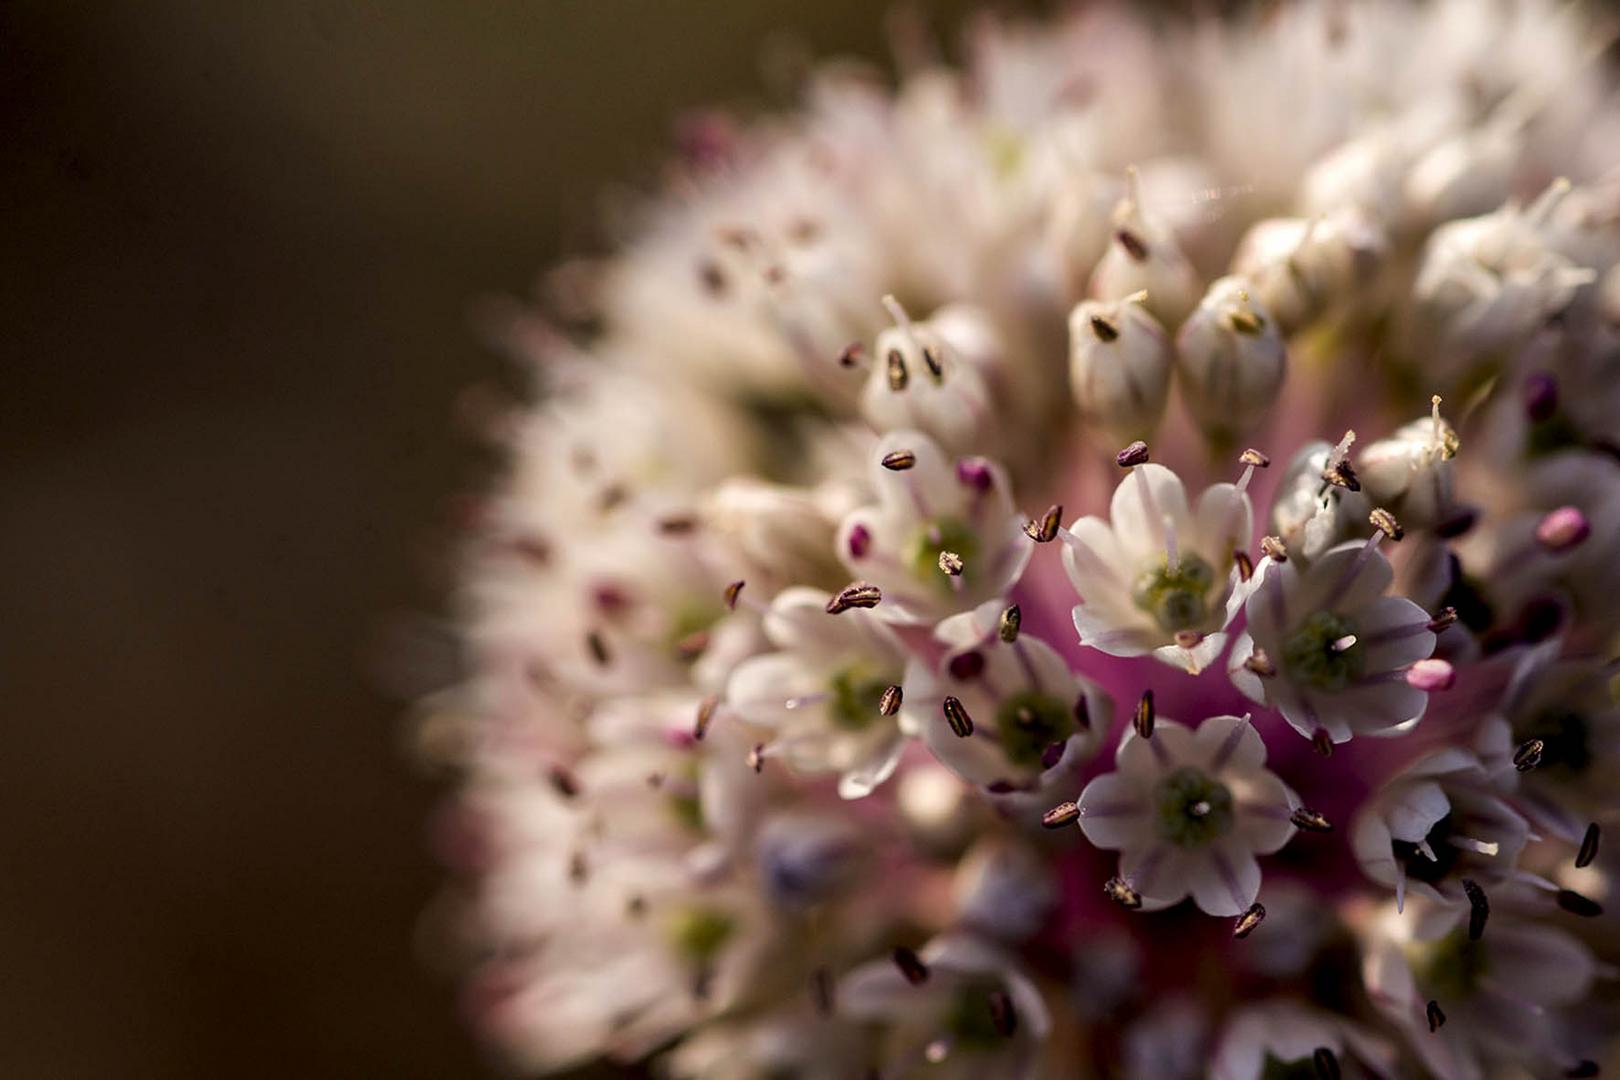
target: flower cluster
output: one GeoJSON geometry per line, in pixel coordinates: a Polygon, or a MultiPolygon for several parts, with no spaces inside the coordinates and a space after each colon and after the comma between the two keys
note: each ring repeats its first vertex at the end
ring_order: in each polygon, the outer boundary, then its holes
{"type": "Polygon", "coordinates": [[[1118,8],[1092,5],[1043,26],[977,22],[960,72],[904,38],[898,87],[848,65],[807,76],[793,116],[748,122],[717,112],[684,124],[670,186],[619,253],[559,270],[536,310],[510,311],[495,328],[533,372],[540,394],[491,423],[508,468],[465,516],[459,612],[466,678],[420,704],[420,748],[460,776],[434,832],[453,879],[429,926],[465,970],[465,1010],[477,1033],[520,1070],[647,1060],[670,1077],[1059,1077],[1593,1076],[1615,1050],[1614,931],[1600,915],[1617,868],[1600,835],[1619,810],[1620,688],[1610,661],[1620,637],[1620,127],[1603,26],[1552,0],[1323,2],[1154,26],[1118,8]]]}

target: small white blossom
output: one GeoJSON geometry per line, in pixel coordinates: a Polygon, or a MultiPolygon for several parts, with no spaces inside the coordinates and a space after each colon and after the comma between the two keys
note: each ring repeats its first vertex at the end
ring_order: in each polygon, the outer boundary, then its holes
{"type": "Polygon", "coordinates": [[[1150,435],[1159,422],[1168,399],[1173,360],[1168,335],[1144,305],[1145,293],[1117,301],[1085,301],[1076,306],[1069,318],[1070,385],[1082,419],[1120,445],[1150,435]]]}
{"type": "Polygon", "coordinates": [[[1089,288],[1092,298],[1104,301],[1119,300],[1145,291],[1144,305],[1167,330],[1177,328],[1198,303],[1200,284],[1196,273],[1178,246],[1171,232],[1143,207],[1136,173],[1132,169],[1127,175],[1127,191],[1112,213],[1113,239],[1092,272],[1089,288]]]}
{"type": "Polygon", "coordinates": [[[1217,442],[1234,440],[1257,425],[1280,393],[1286,366],[1286,346],[1271,315],[1249,294],[1245,280],[1231,275],[1215,281],[1181,328],[1176,339],[1177,363],[1185,400],[1202,431],[1217,442]]]}
{"type": "Polygon", "coordinates": [[[1181,480],[1169,469],[1153,463],[1135,466],[1113,492],[1109,522],[1090,516],[1077,519],[1064,536],[1063,564],[1082,601],[1072,611],[1080,642],[1113,656],[1151,655],[1195,674],[1218,656],[1226,643],[1225,630],[1264,571],[1258,567],[1251,581],[1244,581],[1234,556],[1250,543],[1253,510],[1246,492],[1248,470],[1239,484],[1213,484],[1190,508],[1181,480]]]}
{"type": "Polygon", "coordinates": [[[1340,467],[1347,460],[1354,433],[1349,433],[1336,446],[1317,439],[1302,446],[1290,461],[1273,496],[1270,522],[1273,533],[1282,541],[1289,559],[1307,563],[1339,543],[1368,534],[1367,518],[1373,506],[1362,492],[1325,479],[1329,472],[1342,476],[1340,467]]]}
{"type": "Polygon", "coordinates": [[[1292,727],[1306,737],[1342,743],[1357,735],[1393,735],[1417,725],[1427,706],[1429,694],[1408,682],[1408,668],[1431,655],[1435,642],[1428,613],[1406,598],[1384,595],[1394,575],[1389,562],[1376,550],[1377,535],[1365,543],[1350,542],[1330,549],[1303,571],[1294,560],[1271,567],[1262,585],[1246,600],[1247,628],[1234,645],[1228,664],[1232,680],[1249,699],[1279,710],[1292,727]]]}
{"type": "Polygon", "coordinates": [[[1404,425],[1388,438],[1367,445],[1358,456],[1356,474],[1370,500],[1393,511],[1407,528],[1434,528],[1455,516],[1454,479],[1451,461],[1459,448],[1456,432],[1440,417],[1438,396],[1433,399],[1431,415],[1404,425]]]}
{"type": "Polygon", "coordinates": [[[964,350],[988,366],[1001,355],[994,330],[982,314],[961,308],[940,311],[928,322],[912,322],[894,299],[886,298],[897,325],[879,334],[870,361],[870,371],[861,395],[862,414],[879,432],[919,429],[950,451],[993,450],[985,441],[994,430],[991,397],[980,368],[963,360],[964,350]]]}
{"type": "Polygon", "coordinates": [[[1264,766],[1267,748],[1246,717],[1219,716],[1206,719],[1195,731],[1169,719],[1157,718],[1149,738],[1127,730],[1119,746],[1114,771],[1092,779],[1079,797],[1079,824],[1089,840],[1098,847],[1120,851],[1119,877],[1140,899],[1141,909],[1151,911],[1170,906],[1191,895],[1198,907],[1210,915],[1235,916],[1245,913],[1260,891],[1261,872],[1255,856],[1275,853],[1295,834],[1290,814],[1299,806],[1297,796],[1264,766]]]}

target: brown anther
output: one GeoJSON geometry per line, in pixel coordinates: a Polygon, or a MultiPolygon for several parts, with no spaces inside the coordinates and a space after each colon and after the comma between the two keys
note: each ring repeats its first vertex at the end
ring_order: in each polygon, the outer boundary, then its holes
{"type": "Polygon", "coordinates": [[[1021,609],[1019,605],[1014,604],[1003,610],[998,620],[998,637],[1004,643],[1011,644],[1017,641],[1021,627],[1021,609]]]}
{"type": "Polygon", "coordinates": [[[917,459],[913,450],[896,450],[885,455],[881,460],[882,466],[891,471],[905,471],[914,467],[917,459]]]}
{"type": "Polygon", "coordinates": [[[593,630],[587,633],[585,641],[587,649],[593,661],[599,666],[608,666],[612,660],[604,638],[599,631],[593,630]]]}
{"type": "Polygon", "coordinates": [[[659,519],[655,525],[661,534],[674,536],[691,534],[698,526],[698,520],[695,515],[687,514],[672,514],[659,519]]]}
{"type": "Polygon", "coordinates": [[[1580,893],[1567,889],[1561,889],[1557,894],[1556,899],[1557,905],[1563,910],[1571,914],[1581,917],[1590,918],[1600,916],[1603,911],[1602,905],[1580,893]]]}
{"type": "Polygon", "coordinates": [[[1077,820],[1080,812],[1077,803],[1070,801],[1066,801],[1055,806],[1044,813],[1042,819],[1042,826],[1049,829],[1055,829],[1063,827],[1077,820]]]}
{"type": "Polygon", "coordinates": [[[589,865],[583,852],[575,851],[570,856],[568,870],[568,879],[575,884],[580,884],[587,879],[589,872],[589,865]]]}
{"type": "Polygon", "coordinates": [[[704,739],[713,720],[719,704],[719,697],[712,695],[703,699],[698,706],[693,729],[693,739],[700,741],[704,739]]]}
{"type": "Polygon", "coordinates": [[[1024,533],[1037,543],[1048,543],[1056,537],[1060,526],[1062,511],[1062,505],[1052,505],[1039,520],[1027,520],[1023,526],[1024,533]]]}
{"type": "Polygon", "coordinates": [[[1578,868],[1584,868],[1592,863],[1598,855],[1600,839],[1600,828],[1596,822],[1590,822],[1587,827],[1583,836],[1574,864],[1578,868]]]}
{"type": "Polygon", "coordinates": [[[1264,650],[1256,646],[1249,657],[1244,660],[1243,667],[1250,672],[1258,677],[1267,678],[1275,676],[1277,671],[1275,664],[1264,650]]]}
{"type": "Polygon", "coordinates": [[[1342,1073],[1336,1056],[1329,1047],[1317,1047],[1313,1053],[1312,1062],[1318,1080],[1341,1080],[1342,1073]]]}
{"type": "Polygon", "coordinates": [[[1090,327],[1097,338],[1104,343],[1112,342],[1120,336],[1119,331],[1112,322],[1099,316],[1090,316],[1090,327]]]}
{"type": "Polygon", "coordinates": [[[1461,883],[1470,908],[1468,927],[1468,938],[1472,941],[1480,940],[1483,935],[1490,912],[1489,900],[1484,891],[1477,883],[1470,879],[1463,879],[1461,883]]]}
{"type": "Polygon", "coordinates": [[[847,586],[834,596],[825,607],[828,614],[839,614],[852,608],[861,608],[868,609],[876,607],[882,600],[881,590],[876,586],[866,582],[857,581],[847,586]]]}
{"type": "Polygon", "coordinates": [[[1264,920],[1266,913],[1264,906],[1260,902],[1255,902],[1235,921],[1232,938],[1240,940],[1247,938],[1264,920]]]}
{"type": "Polygon", "coordinates": [[[910,985],[916,986],[926,982],[930,974],[929,968],[912,949],[901,946],[895,948],[892,953],[893,962],[910,985]]]}
{"type": "Polygon", "coordinates": [[[553,764],[548,771],[548,778],[554,790],[563,798],[570,799],[576,798],[581,789],[577,777],[571,770],[560,764],[553,764]]]}
{"type": "Polygon", "coordinates": [[[903,701],[903,695],[902,686],[891,684],[885,688],[880,697],[878,707],[880,715],[887,717],[894,716],[899,710],[903,701]]]}
{"type": "Polygon", "coordinates": [[[1372,510],[1369,516],[1370,523],[1392,541],[1400,541],[1404,536],[1404,529],[1389,511],[1380,507],[1372,510]]]}
{"type": "Polygon", "coordinates": [[[725,274],[719,265],[714,261],[705,259],[698,264],[697,271],[700,282],[707,293],[715,298],[725,294],[727,283],[725,274]]]}
{"type": "Polygon", "coordinates": [[[1149,740],[1153,734],[1155,723],[1154,695],[1152,689],[1143,691],[1132,717],[1133,729],[1138,737],[1149,740]]]}
{"type": "Polygon", "coordinates": [[[886,356],[887,376],[889,386],[892,392],[900,392],[905,390],[909,381],[909,374],[904,358],[898,349],[890,349],[886,356]]]}
{"type": "Polygon", "coordinates": [[[1312,733],[1311,740],[1313,748],[1322,757],[1331,757],[1334,752],[1334,743],[1330,733],[1324,728],[1318,728],[1312,733]]]}
{"type": "Polygon", "coordinates": [[[1017,1027],[1017,1017],[1012,1000],[1005,990],[997,989],[990,992],[988,999],[988,1004],[992,1026],[1001,1037],[1010,1038],[1015,1034],[1017,1027]]]}
{"type": "Polygon", "coordinates": [[[746,758],[747,765],[756,773],[762,772],[764,766],[766,746],[762,743],[756,743],[749,751],[746,758]]]}
{"type": "Polygon", "coordinates": [[[1108,898],[1126,909],[1133,910],[1139,909],[1142,904],[1142,899],[1139,893],[1130,886],[1123,878],[1116,876],[1107,881],[1104,886],[1104,891],[1108,898]]]}
{"type": "Polygon", "coordinates": [[[1128,468],[1147,463],[1150,459],[1150,453],[1147,444],[1140,439],[1131,443],[1116,454],[1116,464],[1122,468],[1128,468]]]}
{"type": "Polygon", "coordinates": [[[1270,458],[1262,452],[1253,448],[1247,448],[1240,455],[1239,459],[1240,463],[1246,466],[1253,466],[1259,468],[1268,468],[1270,464],[1270,458]]]}
{"type": "Polygon", "coordinates": [[[824,1017],[832,1015],[836,1008],[835,985],[831,972],[824,966],[818,966],[811,972],[810,985],[811,999],[818,1014],[824,1017]]]}
{"type": "Polygon", "coordinates": [[[1259,314],[1251,310],[1244,309],[1231,311],[1228,317],[1231,328],[1237,333],[1247,336],[1257,336],[1264,330],[1264,320],[1259,314]]]}
{"type": "Polygon", "coordinates": [[[1516,771],[1525,772],[1532,770],[1541,762],[1545,748],[1545,742],[1538,738],[1532,738],[1520,745],[1515,751],[1512,758],[1516,771]]]}
{"type": "Polygon", "coordinates": [[[973,721],[960,700],[953,696],[946,696],[942,703],[942,712],[953,734],[959,738],[966,738],[972,735],[974,730],[973,721]]]}
{"type": "Polygon", "coordinates": [[[1115,231],[1115,239],[1131,259],[1138,262],[1146,261],[1150,252],[1145,242],[1134,233],[1122,228],[1115,231]]]}
{"type": "Polygon", "coordinates": [[[723,593],[723,600],[728,611],[734,611],[741,593],[746,583],[744,580],[737,580],[727,585],[723,593]]]}
{"type": "Polygon", "coordinates": [[[862,342],[852,342],[844,347],[839,354],[838,361],[839,365],[844,368],[855,368],[864,360],[865,350],[862,342]]]}
{"type": "Polygon", "coordinates": [[[1195,648],[1203,641],[1205,636],[1202,632],[1194,630],[1179,630],[1174,635],[1174,641],[1177,646],[1185,650],[1190,650],[1195,648]]]}
{"type": "Polygon", "coordinates": [[[943,378],[943,366],[937,351],[930,345],[924,345],[921,351],[925,363],[936,382],[943,378]]]}
{"type": "Polygon", "coordinates": [[[958,577],[964,572],[964,563],[960,555],[949,551],[940,551],[938,558],[938,565],[941,571],[948,576],[958,577]]]}
{"type": "Polygon", "coordinates": [[[1431,617],[1427,625],[1428,630],[1433,633],[1438,634],[1456,623],[1458,615],[1454,607],[1447,606],[1431,617]]]}
{"type": "Polygon", "coordinates": [[[1268,535],[1262,538],[1259,545],[1263,555],[1268,556],[1274,563],[1283,563],[1287,561],[1289,556],[1285,545],[1280,537],[1268,535]]]}
{"type": "Polygon", "coordinates": [[[696,659],[706,651],[710,642],[710,634],[708,630],[697,630],[679,639],[674,646],[674,650],[678,658],[688,662],[696,659]]]}
{"type": "Polygon", "coordinates": [[[1233,554],[1234,564],[1239,573],[1241,581],[1246,583],[1252,579],[1254,572],[1254,564],[1252,558],[1245,552],[1240,549],[1234,549],[1233,554]]]}
{"type": "Polygon", "coordinates": [[[1290,820],[1293,825],[1303,831],[1321,833],[1332,833],[1333,825],[1326,816],[1319,812],[1303,806],[1294,809],[1290,815],[1290,820]]]}
{"type": "Polygon", "coordinates": [[[1431,999],[1427,1003],[1425,1012],[1429,1030],[1431,1034],[1438,1031],[1446,1023],[1446,1016],[1436,1000],[1431,999]]]}
{"type": "Polygon", "coordinates": [[[1321,474],[1323,480],[1332,485],[1354,492],[1360,491],[1361,485],[1353,467],[1347,459],[1343,459],[1336,461],[1330,461],[1321,474]]]}

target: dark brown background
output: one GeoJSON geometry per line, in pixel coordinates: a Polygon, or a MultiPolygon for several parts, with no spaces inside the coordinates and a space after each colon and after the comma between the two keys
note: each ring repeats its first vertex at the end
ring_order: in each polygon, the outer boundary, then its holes
{"type": "Polygon", "coordinates": [[[477,477],[475,455],[451,435],[448,405],[459,388],[501,370],[466,329],[469,303],[490,291],[522,292],[546,261],[591,242],[599,195],[610,178],[646,179],[682,106],[759,94],[758,60],[774,30],[794,31],[817,51],[882,55],[881,13],[869,0],[444,2],[43,3],[0,6],[0,328],[5,374],[0,432],[0,693],[6,709],[0,780],[0,1074],[8,1077],[475,1076],[481,1065],[456,1026],[448,987],[423,973],[410,945],[414,919],[435,888],[420,824],[434,793],[403,761],[397,706],[370,688],[360,657],[380,615],[437,604],[420,552],[451,492],[477,477]]]}

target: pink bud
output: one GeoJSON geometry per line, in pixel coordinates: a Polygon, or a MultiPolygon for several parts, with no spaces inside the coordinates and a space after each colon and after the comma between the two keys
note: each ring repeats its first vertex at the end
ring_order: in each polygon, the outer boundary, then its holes
{"type": "Polygon", "coordinates": [[[1449,689],[1454,685],[1456,677],[1454,668],[1449,662],[1436,658],[1417,661],[1406,673],[1406,681],[1414,688],[1427,692],[1435,692],[1449,689]]]}
{"type": "Polygon", "coordinates": [[[1550,552],[1559,553],[1572,549],[1586,540],[1591,532],[1590,523],[1582,511],[1574,506],[1564,506],[1550,512],[1538,524],[1535,534],[1539,543],[1550,552]]]}

